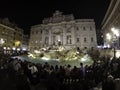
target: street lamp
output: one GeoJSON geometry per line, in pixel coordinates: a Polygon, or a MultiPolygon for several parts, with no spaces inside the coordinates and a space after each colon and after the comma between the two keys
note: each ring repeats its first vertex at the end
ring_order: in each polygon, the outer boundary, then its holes
{"type": "Polygon", "coordinates": [[[116,45],[115,44],[117,42],[117,44],[119,43],[119,36],[120,36],[120,34],[119,34],[119,29],[117,29],[113,27],[113,28],[111,28],[111,31],[112,31],[112,39],[113,39],[114,46],[113,47],[114,47],[114,58],[116,58],[116,50],[115,47],[116,45]],[[118,42],[117,41],[118,41],[118,42]]]}
{"type": "Polygon", "coordinates": [[[106,42],[105,46],[109,48],[110,48],[111,38],[112,40],[112,35],[109,33],[107,33],[106,36],[106,42]]]}
{"type": "Polygon", "coordinates": [[[0,45],[1,45],[5,42],[2,37],[0,40],[0,45]]]}
{"type": "Polygon", "coordinates": [[[120,34],[119,29],[117,29],[113,27],[111,29],[111,32],[106,34],[106,38],[109,45],[110,44],[110,42],[113,47],[113,55],[114,53],[113,58],[116,58],[116,43],[119,48],[119,40],[120,34]],[[113,45],[112,43],[113,41],[113,45]],[[111,43],[111,41],[112,41],[112,42],[111,43]]]}
{"type": "Polygon", "coordinates": [[[110,41],[112,38],[111,34],[109,33],[107,33],[106,36],[106,38],[110,41]]]}
{"type": "Polygon", "coordinates": [[[3,48],[2,46],[5,42],[3,38],[0,38],[0,45],[1,51],[3,48]]]}

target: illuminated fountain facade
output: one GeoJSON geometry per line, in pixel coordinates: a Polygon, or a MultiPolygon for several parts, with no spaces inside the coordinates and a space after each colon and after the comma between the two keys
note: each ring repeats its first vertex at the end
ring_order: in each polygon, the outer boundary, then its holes
{"type": "Polygon", "coordinates": [[[35,25],[31,27],[31,31],[30,35],[29,46],[30,51],[33,52],[35,50],[41,50],[41,48],[46,48],[55,49],[59,47],[63,47],[67,50],[78,47],[82,50],[83,49],[96,49],[97,45],[96,34],[95,23],[93,19],[75,19],[73,15],[72,14],[68,15],[63,15],[62,12],[56,11],[53,15],[53,16],[49,18],[45,18],[42,23],[42,24],[35,25]]]}

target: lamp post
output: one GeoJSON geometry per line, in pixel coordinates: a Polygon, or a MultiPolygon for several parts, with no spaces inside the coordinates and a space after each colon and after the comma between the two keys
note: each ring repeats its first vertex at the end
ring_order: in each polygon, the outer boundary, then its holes
{"type": "Polygon", "coordinates": [[[113,45],[114,51],[114,55],[113,57],[115,60],[116,56],[116,42],[118,46],[119,40],[119,35],[120,37],[119,30],[120,29],[117,29],[113,27],[114,28],[111,28],[112,33],[112,37],[114,46],[113,45]]]}
{"type": "Polygon", "coordinates": [[[115,60],[116,56],[116,52],[115,45],[115,41],[113,41],[114,43],[113,50],[114,48],[114,53],[113,57],[115,60]]]}
{"type": "Polygon", "coordinates": [[[0,47],[1,51],[0,49],[1,52],[3,48],[2,46],[5,42],[3,38],[0,38],[0,47]]]}
{"type": "MultiPolygon", "coordinates": [[[[111,28],[111,32],[106,34],[106,38],[109,45],[111,44],[113,48],[113,57],[115,60],[116,56],[116,47],[117,49],[116,44],[119,45],[119,40],[120,34],[119,29],[117,29],[113,27],[111,28]],[[112,42],[111,43],[111,41],[112,41],[112,42]]],[[[118,47],[119,47],[119,46],[118,45],[118,47]]]]}

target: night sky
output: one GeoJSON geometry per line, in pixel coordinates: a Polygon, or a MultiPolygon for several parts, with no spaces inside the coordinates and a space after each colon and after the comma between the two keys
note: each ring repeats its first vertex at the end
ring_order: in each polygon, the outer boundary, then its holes
{"type": "Polygon", "coordinates": [[[4,18],[7,17],[9,18],[11,22],[15,22],[18,26],[24,29],[26,35],[28,32],[29,34],[30,28],[33,25],[40,24],[43,19],[47,17],[51,17],[55,10],[58,10],[63,12],[63,14],[72,14],[74,15],[76,19],[85,18],[91,18],[95,19],[97,29],[101,28],[100,27],[101,21],[102,21],[108,7],[110,2],[110,0],[4,0],[0,2],[1,3],[0,8],[0,18],[4,18]]]}

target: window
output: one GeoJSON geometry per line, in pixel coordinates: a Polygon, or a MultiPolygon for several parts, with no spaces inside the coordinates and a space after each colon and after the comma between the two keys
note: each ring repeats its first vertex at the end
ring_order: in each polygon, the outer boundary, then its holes
{"type": "Polygon", "coordinates": [[[50,32],[47,30],[46,29],[45,34],[48,34],[50,32]]]}
{"type": "Polygon", "coordinates": [[[55,36],[53,36],[53,45],[55,45],[55,36]]]}
{"type": "Polygon", "coordinates": [[[79,38],[77,38],[77,42],[79,42],[79,38]]]}
{"type": "Polygon", "coordinates": [[[83,26],[83,30],[86,30],[85,26],[84,28],[83,26]]]}
{"type": "Polygon", "coordinates": [[[71,33],[71,30],[69,29],[67,29],[67,33],[71,33]]]}
{"type": "Polygon", "coordinates": [[[91,50],[95,49],[93,48],[95,47],[91,47],[91,50]]]}
{"type": "Polygon", "coordinates": [[[42,35],[42,31],[41,29],[41,33],[42,35]]]}
{"type": "Polygon", "coordinates": [[[47,37],[45,37],[45,44],[48,44],[49,38],[47,37]]]}
{"type": "Polygon", "coordinates": [[[93,42],[93,36],[91,39],[91,42],[93,42]]]}
{"type": "Polygon", "coordinates": [[[38,31],[36,31],[36,34],[38,34],[38,31]]]}
{"type": "Polygon", "coordinates": [[[37,47],[34,47],[34,49],[37,49],[37,47]]]}
{"type": "Polygon", "coordinates": [[[88,39],[84,38],[84,42],[87,42],[87,40],[88,39]]]}
{"type": "Polygon", "coordinates": [[[77,26],[76,28],[77,32],[79,29],[77,26]]]}
{"type": "Polygon", "coordinates": [[[71,37],[71,35],[68,35],[67,38],[67,44],[72,44],[71,37]]]}
{"type": "Polygon", "coordinates": [[[90,25],[90,30],[92,30],[92,27],[90,25]]]}

